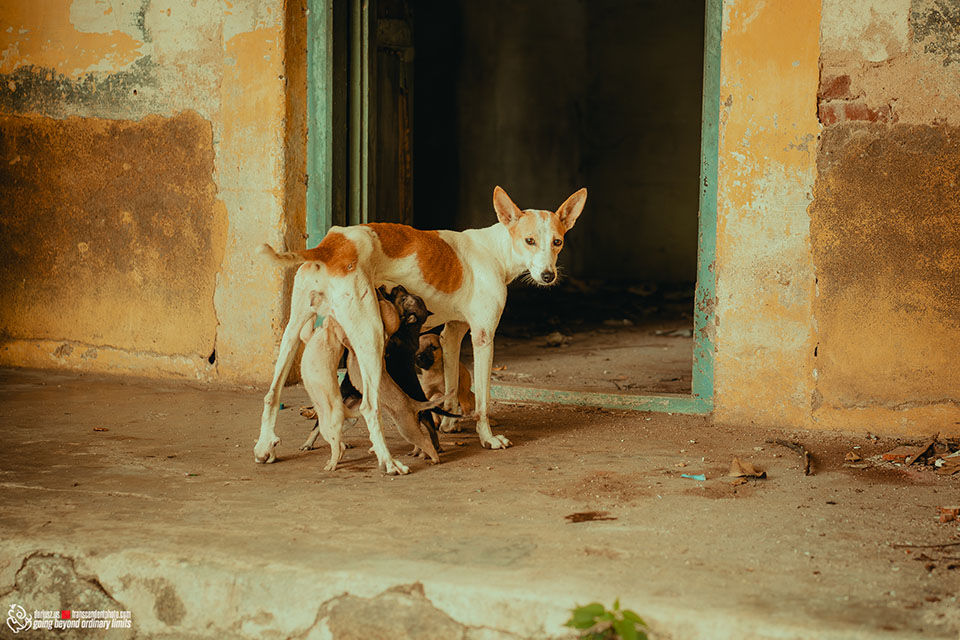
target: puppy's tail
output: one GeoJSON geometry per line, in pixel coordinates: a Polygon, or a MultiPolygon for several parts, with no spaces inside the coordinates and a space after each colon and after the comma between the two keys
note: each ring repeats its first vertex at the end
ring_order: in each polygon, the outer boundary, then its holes
{"type": "Polygon", "coordinates": [[[444,395],[438,393],[425,401],[412,403],[415,409],[418,413],[428,411],[440,415],[457,418],[463,417],[461,415],[448,412],[440,408],[440,405],[445,404],[447,400],[454,397],[454,392],[444,395]]]}
{"type": "Polygon", "coordinates": [[[284,266],[288,266],[300,264],[307,261],[307,258],[298,251],[277,253],[269,244],[264,243],[257,248],[256,252],[266,256],[274,262],[284,266]]]}

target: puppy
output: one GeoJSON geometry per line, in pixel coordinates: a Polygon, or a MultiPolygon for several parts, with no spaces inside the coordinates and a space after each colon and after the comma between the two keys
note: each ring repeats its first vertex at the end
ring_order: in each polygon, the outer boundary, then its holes
{"type": "MultiPolygon", "coordinates": [[[[386,343],[384,359],[386,371],[396,384],[414,401],[425,402],[427,398],[420,384],[416,369],[415,360],[419,345],[419,334],[424,323],[431,314],[420,297],[409,293],[404,287],[398,285],[388,292],[384,286],[378,287],[378,295],[382,300],[393,304],[399,319],[399,326],[386,343]]],[[[436,413],[445,416],[460,417],[435,407],[418,412],[418,419],[428,433],[435,448],[438,452],[442,451],[437,433],[436,423],[432,414],[436,413]]],[[[341,393],[345,403],[349,406],[357,406],[363,397],[352,384],[348,373],[341,384],[341,393]]],[[[410,455],[418,455],[422,453],[415,447],[410,455]]],[[[439,395],[443,395],[442,387],[439,395]]]]}
{"type": "MultiPolygon", "coordinates": [[[[444,390],[443,355],[439,336],[433,333],[425,333],[419,337],[419,346],[416,356],[416,371],[425,396],[431,396],[444,390]]],[[[475,395],[471,389],[472,379],[470,372],[462,363],[458,363],[458,402],[464,417],[473,416],[475,411],[475,395]]]]}
{"type": "MultiPolygon", "coordinates": [[[[331,458],[325,469],[334,471],[346,447],[340,440],[345,417],[359,417],[359,399],[350,398],[347,402],[343,401],[336,379],[337,366],[344,349],[348,349],[347,363],[348,375],[352,373],[355,380],[361,380],[358,361],[342,329],[333,317],[327,317],[321,329],[301,332],[301,338],[307,343],[301,365],[303,381],[317,412],[317,423],[302,446],[302,450],[312,449],[318,436],[322,435],[331,447],[331,458]]],[[[433,463],[440,461],[432,440],[421,426],[418,418],[419,414],[444,402],[445,398],[442,394],[429,401],[415,402],[397,386],[391,376],[381,376],[379,391],[385,401],[383,407],[396,425],[403,438],[413,445],[416,451],[433,463]]],[[[400,319],[394,304],[380,299],[379,304],[385,335],[393,335],[400,326],[400,319]]],[[[362,381],[357,395],[363,391],[362,381]]]]}

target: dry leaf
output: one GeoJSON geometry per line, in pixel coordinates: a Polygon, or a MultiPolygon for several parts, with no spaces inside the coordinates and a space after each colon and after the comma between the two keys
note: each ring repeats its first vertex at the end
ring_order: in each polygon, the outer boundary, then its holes
{"type": "Polygon", "coordinates": [[[299,410],[300,415],[305,418],[310,419],[317,419],[317,414],[315,410],[312,406],[301,406],[299,410]]]}
{"type": "Polygon", "coordinates": [[[110,430],[109,429],[104,427],[95,427],[94,426],[93,431],[101,432],[105,432],[110,430]]]}
{"type": "Polygon", "coordinates": [[[862,457],[855,452],[851,451],[844,456],[844,462],[858,462],[862,460],[862,457]]]}
{"type": "Polygon", "coordinates": [[[733,477],[745,477],[766,478],[766,471],[757,470],[751,462],[743,462],[738,457],[734,457],[731,464],[728,476],[733,477]]]}
{"type": "Polygon", "coordinates": [[[952,475],[960,472],[960,457],[943,458],[943,464],[937,471],[937,475],[952,475]]]}

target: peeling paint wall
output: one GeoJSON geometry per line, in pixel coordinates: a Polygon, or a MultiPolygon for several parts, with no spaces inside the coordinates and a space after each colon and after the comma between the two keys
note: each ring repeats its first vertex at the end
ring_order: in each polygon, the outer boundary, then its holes
{"type": "Polygon", "coordinates": [[[909,433],[958,432],[960,417],[960,279],[960,5],[942,0],[872,0],[858,3],[824,0],[818,109],[823,126],[814,203],[810,209],[813,256],[820,286],[815,310],[818,333],[817,379],[813,419],[818,424],[909,433]]]}
{"type": "Polygon", "coordinates": [[[956,337],[960,322],[960,17],[956,3],[939,0],[811,0],[774,4],[759,0],[726,0],[722,33],[719,182],[718,186],[716,416],[722,423],[750,421],[775,427],[814,427],[906,435],[960,432],[960,349],[956,337]]]}
{"type": "Polygon", "coordinates": [[[820,0],[769,3],[761,0],[724,1],[722,32],[718,196],[715,398],[717,420],[728,422],[750,421],[775,426],[808,424],[813,390],[812,360],[815,343],[812,321],[814,273],[810,250],[808,206],[813,193],[818,125],[814,103],[818,79],[820,0]]]}
{"type": "Polygon", "coordinates": [[[6,277],[0,286],[0,365],[62,367],[261,384],[271,372],[283,309],[284,274],[258,261],[251,250],[262,241],[302,247],[304,173],[305,7],[280,0],[239,0],[215,3],[192,0],[143,0],[135,2],[77,0],[60,2],[0,2],[0,260],[6,277]]]}

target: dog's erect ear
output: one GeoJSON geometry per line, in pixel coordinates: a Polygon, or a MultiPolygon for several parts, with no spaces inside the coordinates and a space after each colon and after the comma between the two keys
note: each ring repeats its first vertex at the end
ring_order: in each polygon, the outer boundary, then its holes
{"type": "Polygon", "coordinates": [[[559,217],[561,222],[568,231],[573,228],[577,219],[581,213],[585,204],[587,196],[587,188],[581,188],[567,199],[558,209],[556,213],[559,217]]]}
{"type": "Polygon", "coordinates": [[[520,209],[515,204],[500,186],[496,186],[493,193],[493,205],[498,217],[499,221],[506,226],[510,226],[516,222],[520,217],[522,213],[520,209]]]}
{"type": "Polygon", "coordinates": [[[418,318],[415,314],[411,314],[407,317],[406,322],[406,324],[414,324],[418,322],[418,318]]]}

